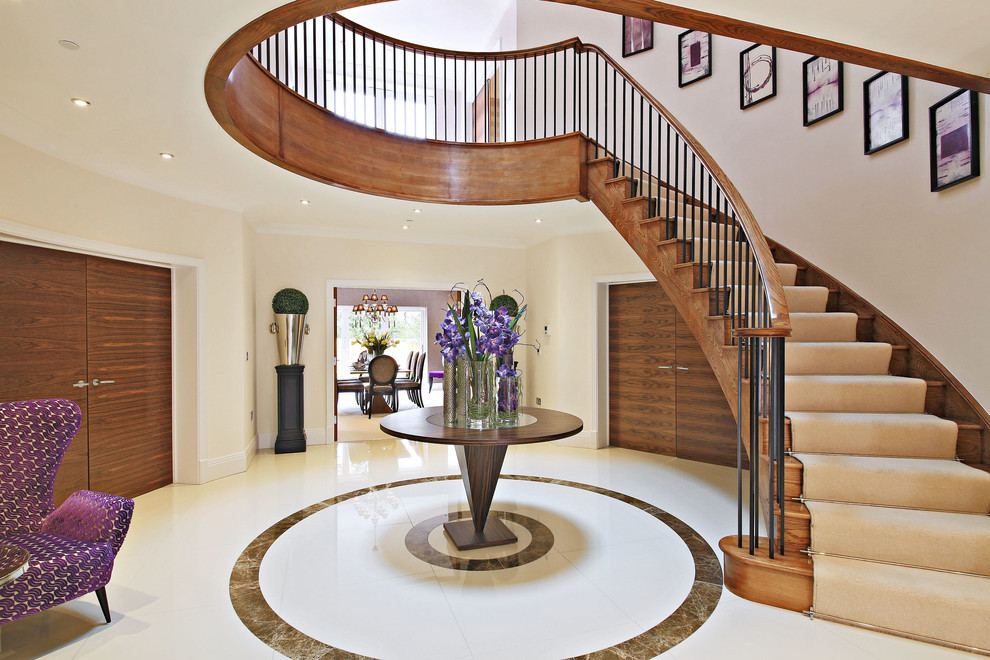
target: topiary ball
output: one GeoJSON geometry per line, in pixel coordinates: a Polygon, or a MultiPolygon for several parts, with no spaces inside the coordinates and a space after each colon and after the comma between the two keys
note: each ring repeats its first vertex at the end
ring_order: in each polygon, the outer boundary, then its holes
{"type": "Polygon", "coordinates": [[[500,307],[505,307],[507,314],[514,318],[518,312],[518,302],[510,295],[504,293],[493,298],[490,305],[490,310],[495,311],[500,307]]]}
{"type": "Polygon", "coordinates": [[[285,288],[278,291],[274,296],[272,302],[273,312],[277,314],[307,314],[309,306],[307,297],[299,290],[292,288],[285,288]]]}

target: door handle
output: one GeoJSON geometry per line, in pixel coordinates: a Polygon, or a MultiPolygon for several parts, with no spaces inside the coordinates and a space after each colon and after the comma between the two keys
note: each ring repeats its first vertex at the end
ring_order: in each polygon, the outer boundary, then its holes
{"type": "Polygon", "coordinates": [[[115,383],[115,380],[102,380],[95,378],[94,378],[92,382],[93,386],[97,386],[101,384],[111,384],[115,383]]]}
{"type": "Polygon", "coordinates": [[[81,380],[80,380],[76,383],[72,384],[73,387],[79,388],[83,388],[88,386],[89,384],[88,382],[81,380]]]}
{"type": "Polygon", "coordinates": [[[689,368],[682,366],[679,365],[675,367],[675,369],[683,371],[688,371],[689,369],[689,368]]]}
{"type": "Polygon", "coordinates": [[[674,369],[674,366],[670,365],[666,365],[668,366],[659,366],[658,368],[662,370],[670,370],[674,369]]]}

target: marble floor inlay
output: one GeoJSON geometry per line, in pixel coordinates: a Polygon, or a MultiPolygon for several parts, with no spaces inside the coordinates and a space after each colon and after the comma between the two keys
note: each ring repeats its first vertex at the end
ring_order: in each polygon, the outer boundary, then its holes
{"type": "Polygon", "coordinates": [[[423,637],[409,640],[407,658],[480,657],[483,648],[494,657],[537,657],[526,652],[547,636],[574,636],[574,646],[543,657],[652,658],[680,643],[698,629],[713,612],[722,594],[722,571],[713,548],[685,522],[653,505],[617,491],[567,480],[503,474],[494,512],[520,537],[516,544],[460,552],[444,537],[441,524],[447,520],[468,516],[458,475],[396,481],[339,495],[287,516],[256,537],[240,555],[229,578],[229,593],[237,616],[253,634],[277,652],[291,658],[362,658],[388,655],[375,649],[375,629],[392,630],[394,621],[424,617],[423,637]],[[531,608],[530,625],[507,629],[499,623],[507,609],[531,608]],[[580,648],[584,628],[604,629],[614,641],[611,645],[580,648]],[[582,603],[583,615],[561,616],[557,603],[582,603]],[[452,630],[452,635],[437,634],[437,628],[452,630]],[[492,648],[492,638],[504,645],[492,648]]]}

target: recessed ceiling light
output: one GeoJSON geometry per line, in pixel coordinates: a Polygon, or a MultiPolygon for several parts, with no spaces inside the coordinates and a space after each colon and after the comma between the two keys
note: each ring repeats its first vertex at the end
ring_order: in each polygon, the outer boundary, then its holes
{"type": "Polygon", "coordinates": [[[408,224],[404,224],[403,226],[402,224],[402,229],[404,230],[408,230],[410,228],[408,224]]]}
{"type": "Polygon", "coordinates": [[[310,204],[310,200],[306,199],[300,199],[300,204],[305,206],[310,204]]]}
{"type": "Polygon", "coordinates": [[[82,107],[87,107],[91,105],[91,102],[87,100],[82,98],[75,97],[71,99],[71,102],[77,106],[82,107]]]}
{"type": "Polygon", "coordinates": [[[543,222],[542,218],[536,218],[535,221],[537,223],[541,223],[543,222]]]}
{"type": "Polygon", "coordinates": [[[160,156],[162,159],[169,160],[174,158],[174,154],[167,152],[160,152],[160,156]]]}
{"type": "Polygon", "coordinates": [[[422,210],[418,208],[417,208],[413,210],[414,213],[419,214],[423,211],[422,210]]]}
{"type": "Polygon", "coordinates": [[[70,50],[77,50],[80,48],[79,44],[70,40],[63,39],[58,41],[58,44],[64,48],[70,50]]]}

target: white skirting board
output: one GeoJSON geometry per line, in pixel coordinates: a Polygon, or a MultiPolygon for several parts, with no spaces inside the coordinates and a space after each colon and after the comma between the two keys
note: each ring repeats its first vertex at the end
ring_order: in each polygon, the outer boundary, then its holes
{"type": "Polygon", "coordinates": [[[243,451],[212,459],[201,459],[199,472],[200,483],[204,483],[246,471],[256,455],[259,443],[259,438],[256,434],[247,443],[243,451]]]}
{"type": "Polygon", "coordinates": [[[593,430],[584,430],[576,435],[559,440],[554,441],[555,444],[562,446],[592,449],[603,449],[605,445],[599,442],[598,432],[593,430]]]}

